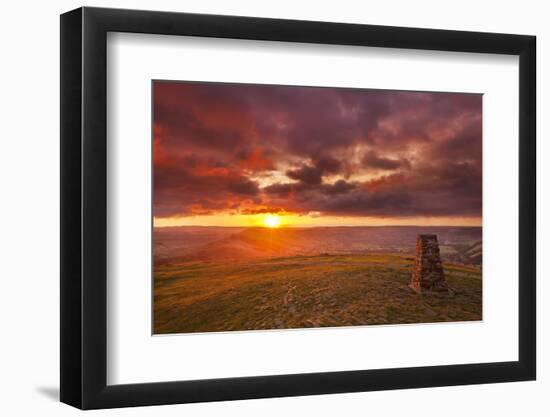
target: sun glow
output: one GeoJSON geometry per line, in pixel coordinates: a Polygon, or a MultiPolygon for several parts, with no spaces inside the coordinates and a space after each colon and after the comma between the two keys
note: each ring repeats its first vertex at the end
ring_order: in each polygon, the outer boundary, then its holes
{"type": "Polygon", "coordinates": [[[190,216],[184,217],[154,218],[154,227],[200,226],[235,227],[266,227],[270,228],[293,227],[323,227],[346,226],[409,226],[413,225],[420,226],[481,226],[481,217],[423,217],[397,218],[355,217],[325,216],[312,213],[301,215],[289,213],[281,214],[274,213],[248,214],[219,214],[190,216]]]}
{"type": "Polygon", "coordinates": [[[271,214],[269,214],[264,217],[263,222],[265,227],[272,228],[276,228],[280,226],[280,220],[278,216],[271,214]]]}

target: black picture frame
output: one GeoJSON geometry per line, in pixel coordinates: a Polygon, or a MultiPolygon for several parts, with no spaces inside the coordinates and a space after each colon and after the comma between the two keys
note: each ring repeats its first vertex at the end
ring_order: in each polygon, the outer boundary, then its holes
{"type": "Polygon", "coordinates": [[[61,401],[82,409],[89,409],[290,396],[534,380],[536,376],[536,170],[535,116],[536,98],[536,38],[531,36],[349,24],[210,15],[96,8],[84,7],[61,15],[61,354],[61,401]],[[265,376],[118,385],[107,385],[107,288],[106,258],[107,233],[106,46],[107,32],[122,32],[328,44],[517,55],[519,62],[519,361],[505,362],[265,376]]]}

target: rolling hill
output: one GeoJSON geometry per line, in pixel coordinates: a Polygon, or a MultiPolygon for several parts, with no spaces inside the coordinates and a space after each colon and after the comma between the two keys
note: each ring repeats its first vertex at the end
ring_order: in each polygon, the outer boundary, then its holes
{"type": "Polygon", "coordinates": [[[414,254],[417,235],[421,233],[434,233],[438,235],[443,261],[476,265],[481,265],[481,228],[471,227],[329,227],[307,228],[280,228],[276,229],[262,228],[184,227],[180,228],[155,229],[154,242],[155,265],[201,260],[205,261],[254,259],[293,256],[310,256],[324,254],[406,253],[414,254]]]}

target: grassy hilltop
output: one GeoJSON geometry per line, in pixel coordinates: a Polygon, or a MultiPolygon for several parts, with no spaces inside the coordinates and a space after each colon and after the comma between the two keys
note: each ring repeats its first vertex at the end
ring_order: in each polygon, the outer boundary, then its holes
{"type": "Polygon", "coordinates": [[[414,261],[410,254],[371,254],[322,254],[314,256],[303,256],[256,258],[239,261],[193,260],[156,265],[154,277],[154,334],[174,333],[344,326],[482,320],[482,283],[480,266],[446,263],[444,267],[447,281],[454,291],[454,295],[430,294],[417,294],[407,287],[414,261]]]}

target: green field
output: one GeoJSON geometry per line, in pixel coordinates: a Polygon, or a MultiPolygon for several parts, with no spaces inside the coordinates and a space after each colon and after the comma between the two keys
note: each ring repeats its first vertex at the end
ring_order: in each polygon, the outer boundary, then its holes
{"type": "Polygon", "coordinates": [[[482,320],[482,276],[480,267],[449,264],[444,265],[445,275],[452,292],[448,294],[431,293],[417,294],[408,287],[414,259],[409,256],[388,254],[369,254],[365,255],[341,255],[299,256],[241,261],[194,261],[156,266],[154,278],[154,334],[321,327],[461,321],[482,320]]]}

